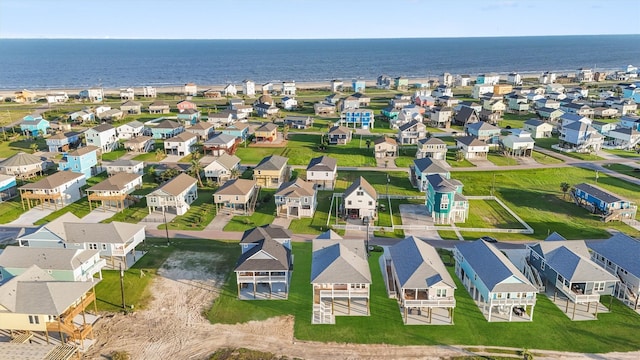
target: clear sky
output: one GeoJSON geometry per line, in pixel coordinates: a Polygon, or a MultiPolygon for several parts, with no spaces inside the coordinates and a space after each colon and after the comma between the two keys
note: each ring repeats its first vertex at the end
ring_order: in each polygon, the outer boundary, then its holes
{"type": "Polygon", "coordinates": [[[0,38],[71,38],[248,39],[450,37],[568,35],[614,34],[640,34],[640,0],[363,0],[93,0],[0,0],[0,38]]]}

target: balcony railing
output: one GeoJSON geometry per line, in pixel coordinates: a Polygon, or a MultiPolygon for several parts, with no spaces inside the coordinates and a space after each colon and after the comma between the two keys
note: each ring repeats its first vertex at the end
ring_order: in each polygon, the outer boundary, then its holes
{"type": "Polygon", "coordinates": [[[423,300],[403,300],[403,306],[406,307],[455,307],[456,303],[455,298],[441,298],[443,299],[423,300]]]}
{"type": "Polygon", "coordinates": [[[238,275],[237,278],[240,283],[250,282],[261,283],[287,282],[287,276],[280,276],[260,275],[256,276],[246,275],[238,275]]]}
{"type": "Polygon", "coordinates": [[[592,292],[588,294],[581,294],[574,291],[569,288],[570,287],[565,286],[563,282],[556,280],[556,287],[569,298],[572,302],[577,303],[596,302],[600,302],[600,294],[596,292],[592,292]]]}
{"type": "Polygon", "coordinates": [[[501,305],[505,306],[512,305],[535,305],[537,299],[533,298],[511,298],[507,299],[490,299],[489,304],[493,306],[501,305]]]}
{"type": "Polygon", "coordinates": [[[333,298],[345,298],[343,297],[351,298],[356,297],[360,298],[364,297],[369,298],[369,289],[351,289],[349,290],[320,290],[320,298],[330,297],[333,298]]]}

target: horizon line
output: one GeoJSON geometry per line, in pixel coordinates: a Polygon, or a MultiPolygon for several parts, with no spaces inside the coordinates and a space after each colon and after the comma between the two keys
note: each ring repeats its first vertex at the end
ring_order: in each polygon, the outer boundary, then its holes
{"type": "Polygon", "coordinates": [[[161,38],[131,37],[113,37],[109,36],[95,37],[68,37],[64,36],[54,37],[22,37],[18,36],[0,37],[0,40],[228,40],[232,41],[243,40],[391,40],[414,39],[453,39],[476,38],[520,38],[543,37],[571,37],[594,36],[638,36],[640,34],[626,33],[609,33],[605,34],[562,34],[540,35],[499,35],[455,36],[435,36],[431,37],[427,36],[405,37],[365,37],[343,38],[249,38],[189,38],[191,37],[161,38]]]}

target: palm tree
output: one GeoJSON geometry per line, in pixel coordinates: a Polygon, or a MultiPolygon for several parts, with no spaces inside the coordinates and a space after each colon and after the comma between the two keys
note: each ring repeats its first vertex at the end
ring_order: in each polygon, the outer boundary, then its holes
{"type": "Polygon", "coordinates": [[[562,182],[560,185],[561,189],[563,192],[563,199],[565,199],[566,195],[566,194],[569,190],[571,186],[570,184],[566,182],[562,182]]]}
{"type": "Polygon", "coordinates": [[[198,186],[203,187],[202,179],[200,174],[203,168],[199,161],[201,155],[197,152],[192,153],[190,164],[191,162],[191,170],[190,170],[193,175],[195,175],[198,181],[198,186]]]}
{"type": "Polygon", "coordinates": [[[289,125],[284,125],[283,130],[283,139],[286,140],[287,140],[288,136],[289,129],[289,125]]]}
{"type": "Polygon", "coordinates": [[[462,150],[458,150],[457,152],[456,150],[455,157],[456,161],[460,162],[460,161],[464,160],[464,152],[462,150]]]}
{"type": "Polygon", "coordinates": [[[161,160],[164,156],[164,150],[159,148],[155,150],[155,157],[157,161],[161,160]]]}
{"type": "Polygon", "coordinates": [[[230,178],[233,179],[237,179],[241,174],[238,168],[237,167],[230,170],[230,178]]]}
{"type": "Polygon", "coordinates": [[[367,139],[366,142],[367,149],[369,149],[371,145],[371,140],[369,139],[367,139]]]}
{"type": "Polygon", "coordinates": [[[32,150],[32,153],[34,153],[38,151],[38,144],[35,142],[30,145],[30,149],[32,150]]]}

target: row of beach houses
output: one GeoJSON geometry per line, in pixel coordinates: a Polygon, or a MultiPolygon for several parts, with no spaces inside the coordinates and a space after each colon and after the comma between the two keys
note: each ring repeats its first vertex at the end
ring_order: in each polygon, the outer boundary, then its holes
{"type": "MultiPolygon", "coordinates": [[[[632,308],[637,308],[640,282],[640,272],[632,255],[640,252],[640,242],[621,234],[600,242],[568,241],[554,233],[546,240],[529,246],[516,264],[494,245],[483,240],[456,244],[453,249],[454,273],[488,321],[532,321],[538,293],[546,295],[572,320],[595,320],[598,312],[609,311],[599,302],[602,295],[616,295],[632,308]]],[[[379,263],[388,296],[398,300],[404,324],[453,324],[454,318],[456,284],[436,249],[421,239],[409,237],[385,249],[379,263]]],[[[336,316],[371,316],[370,302],[372,277],[368,261],[368,251],[364,240],[345,239],[330,230],[313,239],[311,270],[313,324],[334,324],[336,316]]],[[[291,286],[291,278],[294,267],[290,231],[274,225],[265,225],[245,232],[240,243],[242,252],[235,269],[239,300],[286,300],[291,286]]]]}

